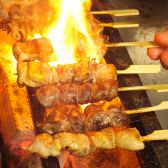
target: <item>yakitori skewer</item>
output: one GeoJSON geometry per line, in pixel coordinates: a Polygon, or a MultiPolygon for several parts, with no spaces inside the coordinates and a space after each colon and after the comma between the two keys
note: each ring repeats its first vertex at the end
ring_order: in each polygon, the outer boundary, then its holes
{"type": "Polygon", "coordinates": [[[139,24],[135,22],[115,22],[111,23],[99,23],[100,26],[104,27],[119,28],[126,28],[135,27],[139,27],[139,24]]]}
{"type": "Polygon", "coordinates": [[[161,68],[160,65],[130,65],[127,69],[123,70],[117,70],[117,74],[141,74],[152,73],[156,73],[160,72],[161,68]]]}
{"type": "Polygon", "coordinates": [[[95,149],[113,149],[117,147],[119,148],[128,150],[133,151],[143,150],[145,146],[144,141],[166,140],[168,140],[168,130],[158,130],[153,132],[153,133],[146,136],[141,136],[139,132],[136,128],[130,128],[119,131],[117,131],[112,128],[107,128],[100,131],[90,131],[84,134],[77,134],[65,132],[59,133],[52,136],[53,135],[46,134],[42,134],[38,135],[34,141],[27,149],[31,152],[40,154],[42,157],[55,156],[59,156],[63,150],[67,150],[72,153],[78,156],[86,156],[91,153],[95,152],[95,149]]]}
{"type": "Polygon", "coordinates": [[[121,92],[126,91],[130,91],[145,90],[154,90],[158,92],[168,92],[168,84],[160,84],[158,85],[153,85],[139,86],[134,86],[124,87],[120,87],[119,90],[121,92]]]}
{"type": "Polygon", "coordinates": [[[158,105],[150,107],[146,107],[142,108],[129,110],[125,110],[125,113],[130,114],[137,114],[150,112],[154,111],[167,110],[168,108],[168,101],[164,101],[162,102],[158,105]]]}
{"type": "Polygon", "coordinates": [[[123,10],[112,10],[98,11],[91,11],[91,14],[95,15],[99,15],[106,14],[114,16],[128,16],[139,15],[139,11],[136,9],[125,9],[123,10]]]}
{"type": "Polygon", "coordinates": [[[137,42],[121,42],[113,43],[105,44],[106,47],[149,47],[147,48],[156,47],[161,47],[157,44],[156,44],[152,41],[141,41],[137,42]]]}

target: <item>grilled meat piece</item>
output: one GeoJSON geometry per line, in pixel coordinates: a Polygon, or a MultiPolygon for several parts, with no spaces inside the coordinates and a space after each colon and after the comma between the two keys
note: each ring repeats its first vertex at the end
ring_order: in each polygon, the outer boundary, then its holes
{"type": "Polygon", "coordinates": [[[49,110],[50,111],[49,114],[46,119],[43,126],[43,130],[48,133],[50,134],[54,134],[60,132],[69,132],[80,133],[85,131],[85,116],[80,109],[81,108],[75,105],[57,105],[56,107],[52,109],[48,109],[47,112],[47,114],[49,110]]]}
{"type": "Polygon", "coordinates": [[[94,131],[90,132],[87,132],[87,134],[63,133],[59,133],[53,136],[52,136],[48,134],[42,134],[37,136],[35,140],[27,149],[31,152],[40,154],[40,156],[44,157],[53,156],[57,156],[61,154],[61,151],[66,150],[78,156],[85,156],[93,152],[97,149],[112,149],[116,147],[124,149],[136,151],[136,150],[140,150],[144,149],[144,144],[140,139],[140,135],[137,129],[133,128],[117,131],[112,128],[107,128],[98,132],[94,131]]]}
{"type": "Polygon", "coordinates": [[[111,127],[118,127],[126,125],[128,125],[129,122],[128,117],[124,112],[117,108],[113,108],[113,107],[107,109],[103,109],[102,106],[92,104],[87,107],[86,107],[84,112],[86,116],[86,129],[90,131],[96,131],[100,130],[104,128],[111,127]]]}
{"type": "Polygon", "coordinates": [[[54,57],[55,58],[53,54],[54,54],[54,50],[51,43],[49,39],[43,38],[37,38],[39,39],[34,39],[30,41],[22,42],[16,42],[13,46],[13,53],[15,57],[15,59],[19,62],[27,61],[36,60],[44,62],[54,61],[54,57]]]}
{"type": "Polygon", "coordinates": [[[33,83],[37,83],[37,85],[42,85],[58,83],[68,83],[73,82],[82,83],[91,82],[96,83],[94,82],[99,82],[111,79],[117,80],[117,74],[115,66],[111,64],[101,64],[95,63],[94,59],[90,61],[87,58],[86,60],[80,61],[74,64],[60,65],[59,64],[56,68],[52,66],[47,63],[41,62],[36,62],[32,61],[28,62],[22,62],[18,63],[18,70],[17,68],[18,74],[18,80],[19,84],[24,85],[31,86],[29,87],[33,87],[35,86],[28,81],[30,81],[33,83]],[[25,75],[22,74],[24,73],[25,75]]]}
{"type": "Polygon", "coordinates": [[[42,125],[42,130],[45,132],[50,134],[54,134],[60,132],[84,133],[87,131],[98,131],[105,128],[110,127],[116,127],[127,126],[128,124],[128,118],[126,114],[122,111],[119,109],[115,108],[105,109],[105,110],[100,106],[92,104],[85,108],[84,114],[82,111],[80,107],[75,105],[64,105],[60,104],[55,107],[55,108],[45,110],[47,114],[49,114],[42,125]]]}
{"type": "Polygon", "coordinates": [[[117,97],[118,93],[118,82],[115,80],[108,80],[106,81],[94,83],[86,83],[82,84],[76,83],[69,83],[61,85],[56,84],[43,86],[36,90],[36,96],[40,103],[45,107],[54,107],[56,103],[69,104],[84,104],[92,102],[96,102],[98,101],[105,100],[109,101],[117,97]]]}
{"type": "Polygon", "coordinates": [[[27,77],[27,62],[22,62],[22,64],[18,63],[17,64],[17,71],[19,75],[17,79],[17,82],[19,86],[24,86],[25,85],[33,87],[37,87],[41,85],[40,84],[31,80],[27,77]]]}

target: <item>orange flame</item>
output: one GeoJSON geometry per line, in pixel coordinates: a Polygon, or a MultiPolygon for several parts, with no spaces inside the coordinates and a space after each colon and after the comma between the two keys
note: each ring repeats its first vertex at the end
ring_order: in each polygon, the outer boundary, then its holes
{"type": "MultiPolygon", "coordinates": [[[[49,27],[47,32],[46,37],[50,39],[55,51],[56,55],[59,61],[55,63],[55,65],[60,64],[64,64],[73,63],[82,58],[87,57],[91,59],[92,58],[99,58],[100,54],[98,46],[93,38],[95,36],[94,34],[98,33],[99,35],[99,32],[94,33],[99,29],[95,29],[96,26],[92,24],[91,26],[90,22],[89,17],[92,18],[93,17],[89,16],[89,12],[91,7],[91,0],[52,0],[53,6],[54,6],[56,11],[57,11],[56,16],[57,14],[56,19],[54,23],[49,27]]],[[[93,18],[91,21],[93,22],[93,18]]]]}

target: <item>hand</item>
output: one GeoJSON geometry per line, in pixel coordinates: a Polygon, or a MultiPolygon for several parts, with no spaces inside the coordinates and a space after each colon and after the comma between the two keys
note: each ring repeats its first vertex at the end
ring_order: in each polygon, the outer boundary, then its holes
{"type": "Polygon", "coordinates": [[[160,61],[163,67],[167,69],[168,69],[168,28],[165,29],[165,30],[161,32],[157,32],[155,35],[154,40],[155,43],[161,46],[162,47],[148,48],[147,53],[149,57],[153,60],[157,60],[160,59],[160,61]]]}

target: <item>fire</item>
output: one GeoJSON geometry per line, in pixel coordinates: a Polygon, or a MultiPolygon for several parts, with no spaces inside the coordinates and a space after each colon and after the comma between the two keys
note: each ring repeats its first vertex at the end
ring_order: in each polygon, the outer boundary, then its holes
{"type": "Polygon", "coordinates": [[[73,63],[80,59],[85,57],[92,58],[99,58],[98,50],[97,45],[95,41],[91,35],[95,33],[93,29],[93,25],[91,25],[88,18],[89,18],[89,13],[91,6],[91,0],[52,0],[53,6],[54,6],[57,13],[56,14],[56,18],[54,22],[50,27],[47,32],[46,37],[50,39],[55,51],[55,53],[57,57],[58,62],[54,63],[57,65],[58,63],[60,64],[64,64],[73,63]]]}

